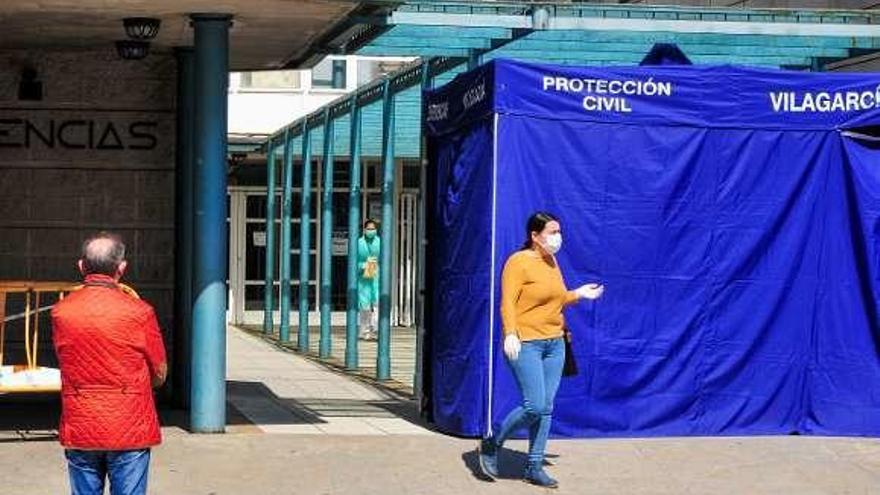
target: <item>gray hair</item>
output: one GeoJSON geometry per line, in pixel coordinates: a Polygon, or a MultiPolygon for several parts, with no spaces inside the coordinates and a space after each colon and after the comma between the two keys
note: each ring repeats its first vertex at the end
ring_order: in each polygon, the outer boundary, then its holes
{"type": "Polygon", "coordinates": [[[83,267],[86,274],[99,274],[112,276],[116,274],[120,265],[125,259],[125,245],[119,235],[108,232],[101,232],[84,240],[82,247],[82,257],[83,267]]]}

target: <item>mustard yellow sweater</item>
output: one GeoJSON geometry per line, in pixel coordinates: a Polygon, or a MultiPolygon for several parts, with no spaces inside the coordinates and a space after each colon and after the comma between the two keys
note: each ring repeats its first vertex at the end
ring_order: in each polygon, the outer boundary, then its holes
{"type": "Polygon", "coordinates": [[[563,336],[564,318],[562,312],[564,307],[577,301],[576,293],[567,290],[560,269],[553,258],[548,259],[531,250],[524,250],[516,253],[507,260],[502,276],[501,312],[504,334],[515,333],[523,341],[557,338],[563,336]]]}

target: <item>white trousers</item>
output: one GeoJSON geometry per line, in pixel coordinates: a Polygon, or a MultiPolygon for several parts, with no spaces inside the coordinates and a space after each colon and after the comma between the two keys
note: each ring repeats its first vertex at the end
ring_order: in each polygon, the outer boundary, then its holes
{"type": "Polygon", "coordinates": [[[375,307],[370,309],[359,311],[359,333],[361,336],[365,336],[376,333],[378,329],[378,312],[375,307]]]}

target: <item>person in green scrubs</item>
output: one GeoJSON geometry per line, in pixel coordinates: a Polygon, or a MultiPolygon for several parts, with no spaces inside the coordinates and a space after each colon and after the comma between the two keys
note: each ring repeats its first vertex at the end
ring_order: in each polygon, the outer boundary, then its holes
{"type": "Polygon", "coordinates": [[[379,267],[378,263],[380,258],[381,242],[378,236],[378,225],[375,220],[369,219],[364,224],[364,234],[359,238],[358,245],[357,259],[359,272],[358,283],[359,329],[360,338],[366,340],[373,340],[377,339],[378,319],[379,284],[379,267]]]}

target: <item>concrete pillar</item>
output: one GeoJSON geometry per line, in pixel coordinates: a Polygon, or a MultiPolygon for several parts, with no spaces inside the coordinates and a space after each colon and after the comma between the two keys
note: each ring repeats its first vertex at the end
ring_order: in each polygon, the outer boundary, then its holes
{"type": "Polygon", "coordinates": [[[194,114],[194,55],[191,47],[182,47],[175,49],[177,64],[177,108],[175,174],[175,201],[176,205],[175,234],[175,293],[172,386],[175,406],[186,409],[189,405],[191,350],[193,251],[193,236],[194,162],[193,158],[194,114]]]}
{"type": "Polygon", "coordinates": [[[193,14],[191,18],[194,29],[195,115],[194,149],[195,163],[195,210],[193,291],[192,386],[190,428],[195,433],[220,433],[225,430],[226,408],[225,362],[227,293],[226,284],[228,263],[226,210],[227,198],[227,134],[228,34],[232,16],[221,14],[193,14]]]}

